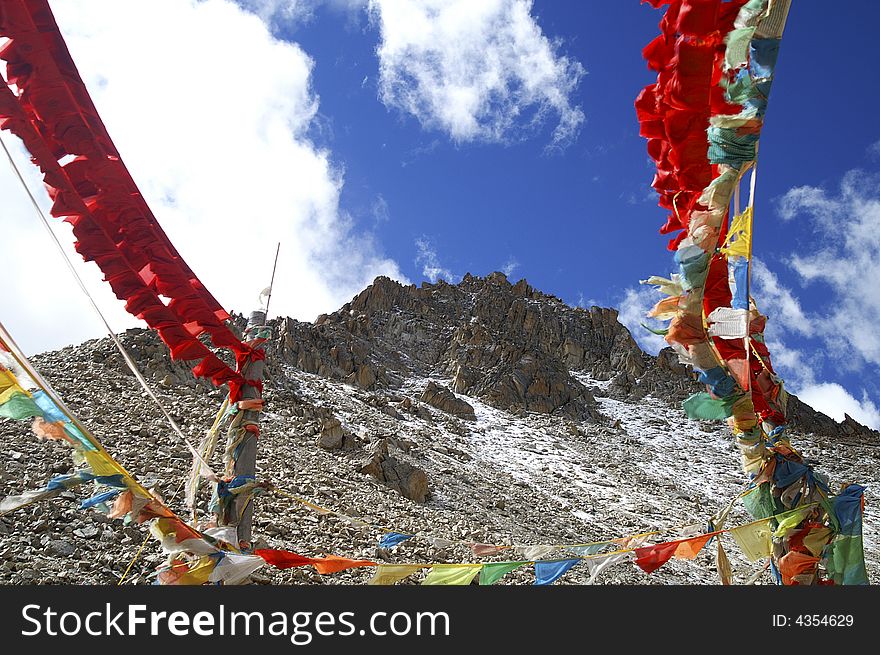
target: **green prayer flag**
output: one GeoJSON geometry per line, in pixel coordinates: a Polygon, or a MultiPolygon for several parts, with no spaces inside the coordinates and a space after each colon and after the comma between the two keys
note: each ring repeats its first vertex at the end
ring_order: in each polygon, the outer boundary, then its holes
{"type": "Polygon", "coordinates": [[[838,535],[831,543],[827,563],[828,576],[838,585],[864,585],[869,584],[864,558],[863,541],[861,536],[838,535]]]}
{"type": "Polygon", "coordinates": [[[660,336],[664,336],[668,334],[668,328],[658,329],[653,328],[643,323],[640,323],[641,327],[656,335],[660,336]]]}
{"type": "Polygon", "coordinates": [[[510,572],[528,563],[524,561],[510,562],[488,563],[484,564],[480,576],[480,585],[492,585],[505,575],[510,572]]]}
{"type": "Polygon", "coordinates": [[[726,46],[725,57],[725,69],[736,69],[749,63],[749,47],[757,27],[744,27],[746,28],[735,29],[728,33],[725,39],[726,46]]]}
{"type": "Polygon", "coordinates": [[[707,393],[701,392],[693,395],[683,402],[683,406],[689,418],[696,420],[723,420],[731,416],[733,412],[733,405],[741,398],[740,394],[725,398],[713,398],[707,393]]]}
{"type": "Polygon", "coordinates": [[[770,517],[774,515],[776,511],[770,491],[770,487],[769,483],[764,483],[748,491],[742,498],[743,504],[752,516],[756,519],[762,519],[770,517]]]}
{"type": "Polygon", "coordinates": [[[469,585],[479,572],[480,574],[481,566],[454,564],[435,564],[422,582],[421,585],[469,585]]]}
{"type": "Polygon", "coordinates": [[[35,417],[42,416],[43,412],[28,395],[20,392],[16,392],[11,394],[7,401],[0,406],[0,416],[18,420],[35,417]]]}

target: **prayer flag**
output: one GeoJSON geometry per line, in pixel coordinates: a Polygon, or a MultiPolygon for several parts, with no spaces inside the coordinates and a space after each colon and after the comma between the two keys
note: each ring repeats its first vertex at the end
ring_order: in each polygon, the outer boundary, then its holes
{"type": "Polygon", "coordinates": [[[422,585],[469,585],[475,577],[479,574],[482,567],[481,565],[455,564],[435,564],[422,582],[422,585]]]}
{"type": "Polygon", "coordinates": [[[378,566],[375,574],[368,583],[371,585],[392,585],[401,580],[424,568],[424,565],[396,564],[382,564],[378,566]]]}
{"type": "Polygon", "coordinates": [[[480,585],[492,585],[508,573],[528,563],[525,561],[519,561],[515,562],[508,562],[488,563],[484,564],[480,573],[480,585]]]}
{"type": "Polygon", "coordinates": [[[392,548],[409,539],[410,539],[415,535],[409,534],[405,534],[394,532],[389,532],[384,534],[379,543],[379,548],[386,549],[392,548]]]}
{"type": "Polygon", "coordinates": [[[581,561],[580,559],[566,559],[568,560],[548,561],[540,561],[535,563],[535,573],[536,579],[533,585],[550,585],[581,561]]]}
{"type": "Polygon", "coordinates": [[[772,545],[771,534],[772,536],[771,519],[768,518],[729,530],[731,534],[747,558],[752,562],[771,556],[772,545]]]}

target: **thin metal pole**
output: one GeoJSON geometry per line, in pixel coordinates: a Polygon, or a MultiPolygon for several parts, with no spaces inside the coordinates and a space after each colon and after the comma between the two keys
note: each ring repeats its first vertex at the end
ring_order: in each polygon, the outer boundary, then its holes
{"type": "Polygon", "coordinates": [[[275,258],[273,266],[272,274],[270,282],[269,291],[266,304],[266,320],[268,320],[269,315],[268,311],[272,293],[277,265],[280,249],[280,241],[277,245],[275,258]]]}

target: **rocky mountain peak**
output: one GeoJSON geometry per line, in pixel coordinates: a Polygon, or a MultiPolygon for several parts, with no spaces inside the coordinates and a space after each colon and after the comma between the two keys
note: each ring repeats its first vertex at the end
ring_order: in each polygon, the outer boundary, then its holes
{"type": "Polygon", "coordinates": [[[398,386],[411,375],[449,379],[453,391],[483,399],[492,406],[509,411],[554,414],[589,420],[600,419],[592,393],[571,373],[578,370],[606,380],[621,371],[637,378],[643,374],[649,362],[624,326],[617,321],[617,310],[594,307],[587,309],[570,307],[556,297],[534,290],[524,278],[513,285],[501,271],[480,278],[467,273],[458,285],[441,282],[407,286],[381,276],[336,312],[320,316],[313,325],[283,318],[279,325],[276,355],[308,372],[348,382],[367,389],[398,386]]]}
{"type": "MultiPolygon", "coordinates": [[[[494,272],[482,277],[467,273],[458,284],[424,282],[419,286],[402,284],[385,276],[379,277],[336,312],[321,315],[313,324],[279,318],[271,354],[303,370],[369,390],[398,388],[410,377],[445,379],[451,391],[481,399],[496,408],[515,413],[532,412],[591,421],[601,420],[593,394],[578,378],[583,375],[612,382],[607,391],[612,397],[634,401],[650,394],[677,402],[700,388],[689,369],[679,363],[672,349],[664,349],[656,358],[641,351],[613,308],[569,306],[557,297],[536,290],[523,278],[513,284],[503,272],[494,272]]],[[[789,412],[792,425],[798,430],[831,436],[840,434],[873,436],[877,434],[850,418],[840,424],[791,397],[789,412]]]]}

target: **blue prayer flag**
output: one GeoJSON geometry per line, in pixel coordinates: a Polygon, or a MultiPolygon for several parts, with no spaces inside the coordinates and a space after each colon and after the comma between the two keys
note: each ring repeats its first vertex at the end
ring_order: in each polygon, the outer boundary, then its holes
{"type": "Polygon", "coordinates": [[[580,559],[569,559],[567,560],[545,561],[535,562],[535,570],[536,580],[533,585],[550,585],[581,561],[580,559]]]}
{"type": "Polygon", "coordinates": [[[407,534],[403,534],[394,532],[390,532],[383,535],[383,536],[379,543],[379,548],[386,549],[392,548],[413,537],[415,535],[407,534]]]}
{"type": "Polygon", "coordinates": [[[113,498],[120,493],[120,489],[114,489],[104,492],[103,492],[85,500],[80,503],[80,508],[85,509],[93,507],[113,498]]]}

